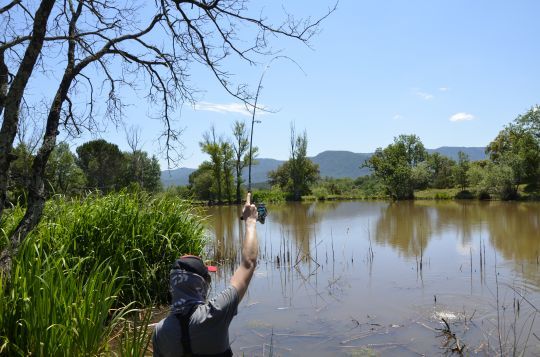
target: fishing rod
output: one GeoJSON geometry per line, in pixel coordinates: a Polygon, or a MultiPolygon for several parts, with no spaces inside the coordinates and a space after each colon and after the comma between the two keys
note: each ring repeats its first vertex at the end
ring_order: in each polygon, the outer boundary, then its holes
{"type": "MultiPolygon", "coordinates": [[[[264,70],[261,75],[257,89],[253,107],[251,127],[250,136],[249,157],[248,174],[248,192],[251,193],[252,191],[251,183],[252,183],[251,171],[252,165],[252,150],[253,138],[254,126],[255,122],[260,123],[260,121],[255,121],[257,107],[258,99],[262,86],[262,82],[265,74],[268,69],[270,64],[275,58],[273,58],[266,66],[264,70]]],[[[267,214],[267,209],[265,203],[256,204],[258,215],[257,221],[258,221],[264,225],[267,214]]]]}
{"type": "MultiPolygon", "coordinates": [[[[271,64],[274,60],[281,59],[286,59],[292,62],[305,74],[301,66],[294,60],[287,56],[275,56],[266,64],[265,68],[262,73],[259,81],[254,101],[252,116],[251,128],[250,137],[249,156],[248,175],[248,192],[251,193],[251,184],[252,179],[251,175],[252,161],[252,146],[253,140],[254,124],[261,122],[255,120],[257,108],[258,99],[262,88],[262,83],[265,75],[271,64]]],[[[260,203],[256,205],[258,213],[258,221],[264,224],[268,212],[265,203],[260,203]]]]}

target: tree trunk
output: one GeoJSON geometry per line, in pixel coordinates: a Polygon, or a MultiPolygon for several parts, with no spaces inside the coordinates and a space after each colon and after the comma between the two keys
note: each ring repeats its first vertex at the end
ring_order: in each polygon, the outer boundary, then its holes
{"type": "Polygon", "coordinates": [[[27,209],[23,218],[19,223],[15,231],[10,238],[10,244],[9,248],[3,250],[0,256],[0,269],[8,272],[11,268],[11,263],[12,257],[16,255],[21,244],[28,234],[34,229],[41,219],[45,203],[45,196],[44,183],[45,169],[50,155],[56,144],[57,137],[62,105],[66,99],[68,91],[75,76],[75,74],[68,68],[65,73],[54,99],[48,115],[45,133],[42,144],[36,156],[33,161],[31,178],[28,187],[28,194],[27,209]]]}
{"type": "Polygon", "coordinates": [[[7,196],[7,188],[10,164],[15,159],[12,153],[13,145],[17,130],[19,117],[19,110],[22,100],[25,88],[32,73],[42,48],[47,26],[47,22],[52,10],[55,0],[43,0],[35,14],[32,35],[18,70],[3,104],[5,103],[3,121],[0,131],[0,221],[7,196]]]}
{"type": "Polygon", "coordinates": [[[236,203],[239,204],[241,203],[241,194],[240,189],[241,183],[240,178],[242,177],[237,174],[236,187],[236,203]]]}

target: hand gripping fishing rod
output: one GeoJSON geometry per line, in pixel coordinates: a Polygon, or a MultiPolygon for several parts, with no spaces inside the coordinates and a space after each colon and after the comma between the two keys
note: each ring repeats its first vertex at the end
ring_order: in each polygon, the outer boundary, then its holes
{"type": "MultiPolygon", "coordinates": [[[[269,67],[270,62],[265,68],[262,74],[258,85],[254,103],[252,117],[250,137],[249,155],[248,176],[248,192],[251,193],[251,181],[252,155],[252,151],[253,135],[257,106],[258,99],[261,87],[262,87],[262,81],[266,72],[269,67]]],[[[259,221],[264,225],[267,214],[267,209],[264,203],[256,204],[258,215],[257,221],[259,221]]],[[[260,123],[260,121],[257,122],[260,123]]]]}

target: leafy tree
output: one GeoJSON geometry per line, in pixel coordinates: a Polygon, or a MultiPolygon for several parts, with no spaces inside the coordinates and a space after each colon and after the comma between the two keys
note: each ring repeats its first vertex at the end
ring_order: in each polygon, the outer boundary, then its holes
{"type": "Polygon", "coordinates": [[[52,152],[46,170],[46,178],[49,184],[49,190],[53,193],[60,193],[69,195],[81,192],[86,185],[86,180],[83,170],[76,164],[76,157],[71,151],[67,143],[60,143],[52,152]]]}
{"type": "Polygon", "coordinates": [[[228,204],[232,203],[233,191],[233,170],[235,165],[234,158],[234,151],[231,144],[229,142],[223,141],[220,146],[221,150],[223,169],[222,167],[223,175],[225,192],[228,204]]]}
{"type": "Polygon", "coordinates": [[[455,161],[449,158],[438,153],[434,153],[427,156],[426,162],[428,169],[430,173],[429,184],[430,187],[439,188],[448,188],[453,186],[453,178],[452,174],[454,170],[454,166],[456,165],[455,161]]]}
{"type": "Polygon", "coordinates": [[[414,167],[425,160],[427,156],[427,152],[419,137],[413,134],[409,135],[402,134],[394,139],[395,144],[404,145],[407,161],[410,167],[414,167]]]}
{"type": "Polygon", "coordinates": [[[132,184],[136,184],[143,189],[152,192],[158,192],[161,188],[161,172],[159,162],[155,156],[149,157],[147,152],[139,150],[129,153],[124,153],[124,161],[121,184],[126,187],[132,184]]]}
{"type": "Polygon", "coordinates": [[[485,185],[489,192],[497,194],[502,200],[512,200],[518,198],[518,186],[516,183],[517,180],[515,172],[511,166],[506,164],[498,164],[490,163],[486,168],[487,175],[485,177],[485,185]]]}
{"type": "Polygon", "coordinates": [[[512,169],[515,180],[514,184],[517,185],[524,183],[534,183],[538,182],[540,169],[540,146],[532,133],[520,126],[510,124],[502,130],[492,142],[487,146],[486,151],[494,163],[500,165],[507,165],[512,169]]]}
{"type": "Polygon", "coordinates": [[[427,188],[431,185],[433,178],[433,173],[427,162],[424,161],[411,168],[411,178],[414,190],[422,190],[427,188]]]}
{"type": "Polygon", "coordinates": [[[489,193],[490,189],[487,185],[487,179],[486,181],[487,171],[486,167],[489,163],[489,161],[485,160],[474,162],[468,165],[468,169],[466,173],[466,179],[471,189],[478,198],[485,198],[489,197],[489,193]]]}
{"type": "Polygon", "coordinates": [[[11,168],[8,184],[9,191],[8,192],[8,199],[12,202],[21,201],[25,202],[27,193],[26,188],[31,176],[31,168],[33,156],[27,145],[23,143],[19,143],[12,153],[16,158],[13,162],[11,168]]]}
{"type": "Polygon", "coordinates": [[[519,126],[526,131],[533,135],[539,144],[540,142],[540,106],[536,105],[529,110],[524,114],[518,116],[515,120],[515,124],[519,126]]]}
{"type": "Polygon", "coordinates": [[[108,142],[102,139],[87,142],[76,149],[77,155],[77,163],[85,174],[87,181],[89,187],[98,189],[104,192],[107,192],[115,189],[120,181],[123,170],[124,157],[117,145],[108,142]]]}
{"type": "Polygon", "coordinates": [[[453,179],[462,191],[465,191],[468,185],[468,171],[470,166],[470,162],[469,158],[467,154],[459,150],[458,155],[458,160],[457,164],[453,168],[453,174],[452,172],[453,179]]]}
{"type": "Polygon", "coordinates": [[[375,152],[363,165],[373,170],[375,176],[382,182],[385,187],[386,194],[393,199],[410,199],[414,197],[414,189],[417,183],[415,179],[422,177],[418,169],[413,178],[413,167],[415,167],[424,160],[427,154],[423,145],[418,137],[414,135],[400,135],[394,139],[394,143],[389,145],[384,149],[378,148],[375,152]]]}
{"type": "Polygon", "coordinates": [[[217,198],[215,196],[214,189],[215,181],[213,177],[213,163],[206,161],[200,165],[198,169],[189,175],[189,186],[192,193],[198,198],[202,200],[213,201],[217,198]]]}
{"type": "Polygon", "coordinates": [[[307,145],[308,143],[306,131],[301,135],[296,136],[295,131],[293,126],[291,126],[291,156],[289,160],[275,170],[268,173],[268,177],[271,185],[277,185],[283,190],[289,193],[293,200],[300,200],[302,195],[310,194],[310,186],[316,182],[319,178],[319,169],[318,165],[313,163],[307,156],[307,145]]]}
{"type": "MultiPolygon", "coordinates": [[[[249,165],[249,140],[245,122],[236,121],[233,126],[233,147],[235,164],[236,184],[236,203],[240,203],[242,195],[241,192],[241,186],[243,182],[242,173],[243,173],[243,169],[249,165]]],[[[257,147],[252,147],[252,166],[256,163],[254,159],[257,155],[258,149],[257,147]]]]}
{"type": "Polygon", "coordinates": [[[493,194],[494,194],[505,200],[515,199],[517,196],[517,185],[515,185],[515,179],[513,170],[509,165],[503,164],[499,164],[489,161],[484,161],[480,162],[474,162],[470,167],[467,175],[472,189],[479,198],[486,198],[493,194]]]}
{"type": "Polygon", "coordinates": [[[216,137],[215,127],[213,125],[211,129],[203,134],[203,140],[199,144],[202,151],[210,156],[210,160],[214,181],[213,187],[215,187],[217,203],[221,203],[222,201],[223,183],[224,179],[223,174],[223,156],[222,151],[223,139],[216,137]]]}

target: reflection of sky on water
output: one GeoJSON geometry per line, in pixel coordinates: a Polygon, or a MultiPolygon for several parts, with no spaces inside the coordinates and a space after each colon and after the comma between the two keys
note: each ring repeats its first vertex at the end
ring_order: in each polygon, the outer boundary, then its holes
{"type": "MultiPolygon", "coordinates": [[[[397,327],[376,336],[369,336],[353,341],[379,341],[415,339],[415,350],[439,353],[440,344],[432,332],[420,331],[408,336],[419,325],[439,326],[433,318],[438,313],[473,313],[491,327],[494,318],[495,260],[501,289],[506,305],[515,295],[505,284],[525,287],[530,301],[540,305],[540,267],[536,262],[540,245],[538,234],[540,205],[527,203],[475,202],[440,202],[424,201],[392,203],[373,201],[360,202],[298,203],[269,207],[269,215],[265,225],[258,225],[261,259],[248,293],[231,328],[236,339],[234,352],[260,355],[265,340],[256,333],[269,337],[268,327],[281,332],[275,337],[282,347],[290,348],[285,355],[302,355],[309,351],[313,356],[343,352],[341,343],[357,332],[356,321],[363,330],[371,323],[378,328],[390,326],[408,326],[408,332],[397,327]],[[311,349],[306,336],[317,332],[327,336],[319,339],[319,349],[311,349]],[[480,252],[485,253],[485,267],[480,261],[480,252]],[[257,340],[252,349],[243,348],[257,340]]],[[[221,271],[215,291],[220,289],[227,281],[238,257],[240,224],[238,207],[210,208],[210,223],[214,226],[215,255],[230,262],[221,271]]],[[[479,326],[466,333],[472,344],[480,343],[486,331],[479,326]]],[[[412,348],[408,342],[404,349],[412,348]]]]}

